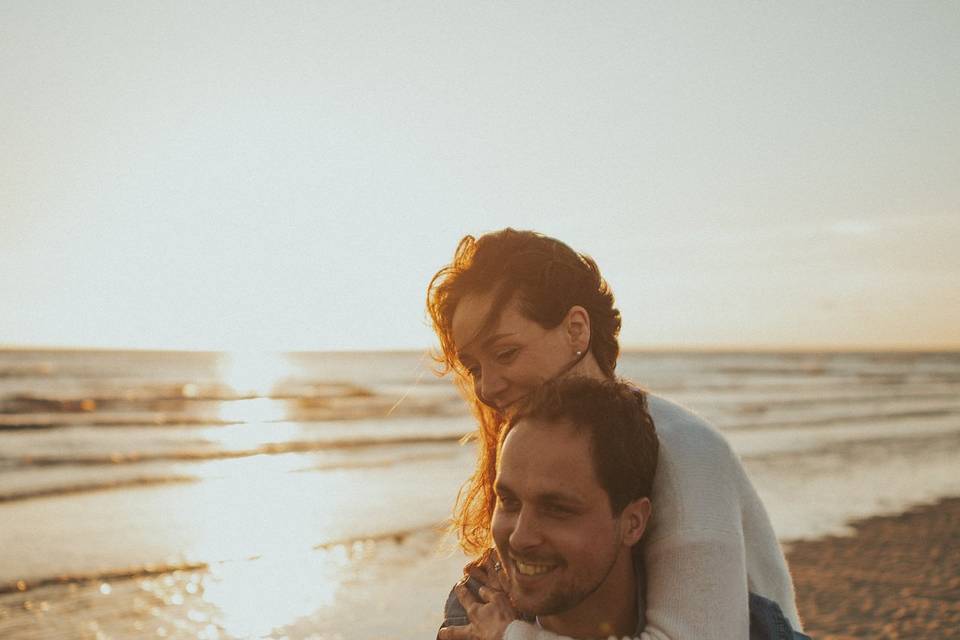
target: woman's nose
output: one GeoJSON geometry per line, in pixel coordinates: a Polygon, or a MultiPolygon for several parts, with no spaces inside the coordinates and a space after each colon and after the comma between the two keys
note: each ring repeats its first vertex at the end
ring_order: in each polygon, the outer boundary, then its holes
{"type": "Polygon", "coordinates": [[[480,381],[480,385],[479,394],[486,403],[496,406],[500,397],[507,388],[508,385],[504,377],[497,375],[495,371],[485,372],[480,381]]]}

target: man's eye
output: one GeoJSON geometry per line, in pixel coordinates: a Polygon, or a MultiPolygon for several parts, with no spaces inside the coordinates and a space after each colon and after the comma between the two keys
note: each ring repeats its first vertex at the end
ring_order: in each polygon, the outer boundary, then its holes
{"type": "Polygon", "coordinates": [[[558,505],[548,505],[543,509],[549,516],[560,518],[567,517],[573,514],[571,510],[565,507],[558,505]]]}

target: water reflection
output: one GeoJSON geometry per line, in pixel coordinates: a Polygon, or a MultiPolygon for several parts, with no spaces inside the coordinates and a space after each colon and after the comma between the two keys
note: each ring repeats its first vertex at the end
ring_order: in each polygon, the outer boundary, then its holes
{"type": "Polygon", "coordinates": [[[251,351],[225,353],[220,364],[219,377],[239,399],[221,403],[218,409],[218,418],[226,422],[245,423],[262,423],[279,421],[287,418],[287,402],[270,398],[278,391],[281,384],[292,376],[293,368],[289,359],[285,354],[274,352],[251,351]]]}
{"type": "Polygon", "coordinates": [[[253,397],[268,396],[275,391],[278,385],[293,373],[292,365],[286,354],[276,352],[258,351],[239,351],[225,354],[221,363],[219,378],[239,396],[253,397]]]}
{"type": "Polygon", "coordinates": [[[228,637],[247,638],[260,638],[269,636],[271,632],[332,603],[342,580],[343,571],[348,562],[347,554],[341,546],[329,552],[321,552],[299,549],[281,550],[251,561],[227,563],[214,567],[203,584],[203,599],[215,608],[217,625],[228,637]]]}
{"type": "Polygon", "coordinates": [[[216,443],[221,450],[228,451],[250,451],[269,445],[277,445],[277,448],[282,448],[283,444],[299,440],[303,435],[303,429],[299,424],[292,422],[275,422],[265,425],[260,422],[255,422],[208,428],[200,432],[207,442],[216,443]]]}
{"type": "Polygon", "coordinates": [[[228,422],[245,423],[249,422],[258,423],[279,421],[287,418],[286,402],[282,400],[277,400],[261,397],[248,399],[228,401],[220,404],[218,411],[218,419],[228,422]]]}

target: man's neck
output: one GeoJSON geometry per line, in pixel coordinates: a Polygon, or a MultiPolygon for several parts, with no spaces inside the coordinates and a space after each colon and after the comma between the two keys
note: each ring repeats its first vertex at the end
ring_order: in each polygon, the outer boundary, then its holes
{"type": "Polygon", "coordinates": [[[636,575],[627,553],[627,561],[616,564],[601,587],[572,609],[554,615],[538,617],[538,622],[543,628],[558,634],[578,639],[635,636],[639,618],[636,575]]]}

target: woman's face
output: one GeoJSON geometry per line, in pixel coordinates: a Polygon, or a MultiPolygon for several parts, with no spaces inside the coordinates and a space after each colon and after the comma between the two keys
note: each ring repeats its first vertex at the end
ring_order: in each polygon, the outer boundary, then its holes
{"type": "Polygon", "coordinates": [[[478,397],[485,403],[502,412],[576,361],[579,342],[584,349],[589,339],[589,326],[570,329],[569,317],[552,329],[545,329],[522,314],[515,299],[508,303],[490,330],[480,333],[489,314],[494,293],[468,294],[458,304],[452,317],[452,334],[458,358],[471,377],[478,397]]]}

